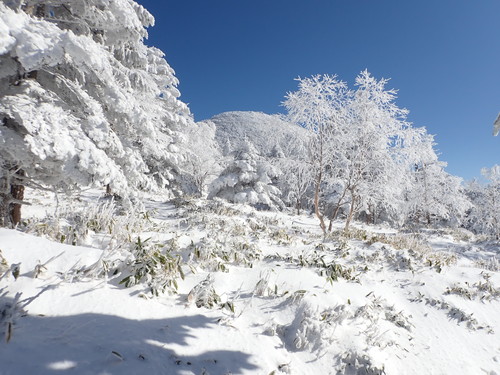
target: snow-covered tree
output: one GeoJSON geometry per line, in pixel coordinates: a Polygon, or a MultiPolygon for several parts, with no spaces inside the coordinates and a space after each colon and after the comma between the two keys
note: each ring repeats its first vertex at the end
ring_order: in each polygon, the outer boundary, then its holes
{"type": "MultiPolygon", "coordinates": [[[[281,199],[285,205],[296,206],[296,195],[291,191],[297,188],[295,179],[298,165],[304,161],[307,154],[302,146],[307,137],[307,131],[298,125],[288,122],[280,115],[270,115],[258,112],[227,112],[215,116],[208,121],[216,126],[216,140],[222,152],[222,157],[219,164],[226,168],[234,159],[234,154],[243,148],[247,140],[254,146],[258,155],[258,162],[262,168],[272,171],[272,185],[278,187],[281,191],[281,199]]],[[[307,197],[303,197],[301,204],[305,204],[307,197]]]]}
{"type": "Polygon", "coordinates": [[[405,149],[409,162],[409,183],[406,188],[404,210],[407,223],[424,223],[428,224],[444,222],[456,225],[460,223],[465,213],[470,207],[470,203],[464,193],[461,179],[448,173],[444,169],[447,164],[439,160],[435,147],[434,136],[427,133],[424,128],[414,130],[412,140],[408,139],[405,149]]]}
{"type": "Polygon", "coordinates": [[[415,166],[414,177],[415,178],[413,188],[409,194],[410,209],[408,219],[415,222],[424,222],[427,224],[437,223],[444,221],[457,225],[469,207],[469,203],[464,194],[461,184],[461,178],[448,174],[444,169],[446,162],[436,162],[424,163],[415,166]]]}
{"type": "Polygon", "coordinates": [[[357,212],[363,210],[370,215],[379,206],[394,209],[394,204],[401,195],[400,184],[397,177],[401,175],[404,165],[398,162],[398,153],[401,147],[401,140],[403,136],[403,129],[410,125],[405,122],[407,110],[399,108],[394,102],[396,95],[395,90],[387,90],[385,87],[388,81],[385,79],[377,80],[365,70],[356,77],[357,89],[348,104],[347,126],[345,148],[345,167],[340,177],[343,181],[349,200],[349,207],[345,227],[346,231],[357,212]]]}
{"type": "Polygon", "coordinates": [[[297,137],[292,139],[285,145],[284,149],[280,149],[273,161],[281,173],[278,178],[278,185],[283,194],[283,199],[286,204],[292,206],[297,210],[297,214],[300,214],[300,210],[310,203],[313,197],[309,196],[312,184],[312,175],[311,166],[307,158],[307,140],[297,137]]]}
{"type": "Polygon", "coordinates": [[[473,206],[468,215],[467,220],[468,227],[477,233],[485,234],[497,240],[500,240],[500,166],[496,165],[491,168],[483,168],[481,172],[488,182],[485,186],[476,182],[471,183],[468,187],[468,194],[472,202],[473,206]]]}
{"type": "Polygon", "coordinates": [[[84,0],[80,1],[60,0],[41,1],[29,0],[1,0],[0,5],[0,178],[1,217],[8,220],[13,203],[19,203],[22,199],[20,192],[25,185],[41,185],[53,189],[68,189],[95,184],[110,185],[120,195],[139,189],[160,187],[174,179],[177,164],[182,156],[179,147],[179,129],[191,121],[186,105],[178,100],[177,79],[159,49],[146,47],[142,42],[147,35],[145,28],[153,24],[154,19],[144,8],[131,0],[84,0]]]}
{"type": "Polygon", "coordinates": [[[404,173],[405,164],[399,154],[405,129],[410,126],[405,120],[407,111],[399,108],[394,104],[395,90],[385,90],[386,80],[376,80],[366,71],[362,71],[356,79],[357,91],[349,91],[344,83],[331,76],[317,76],[300,80],[299,91],[287,95],[284,105],[288,109],[290,118],[311,131],[308,148],[314,187],[314,206],[322,228],[325,233],[327,229],[324,220],[325,212],[332,222],[341,211],[346,214],[346,231],[357,212],[363,211],[367,215],[374,215],[375,210],[396,211],[398,202],[402,195],[402,188],[397,177],[404,173]]]}
{"type": "MultiPolygon", "coordinates": [[[[202,121],[188,127],[185,132],[186,142],[189,152],[186,158],[181,164],[183,171],[184,186],[183,191],[199,196],[205,196],[207,192],[207,187],[215,177],[216,178],[221,167],[222,161],[222,155],[218,145],[215,139],[215,125],[210,121],[202,121]]],[[[226,147],[231,147],[229,143],[226,147]]]]}
{"type": "Polygon", "coordinates": [[[278,188],[274,185],[272,180],[277,176],[277,170],[268,163],[264,161],[253,144],[246,138],[239,148],[231,153],[232,159],[221,173],[219,177],[212,182],[209,189],[209,199],[216,197],[222,198],[234,203],[244,203],[252,205],[258,208],[275,209],[279,209],[283,207],[283,203],[280,198],[281,193],[278,188]]]}
{"type": "Polygon", "coordinates": [[[325,234],[327,230],[324,218],[323,204],[321,200],[324,181],[328,168],[332,166],[336,147],[335,141],[339,139],[341,134],[340,130],[343,125],[343,107],[349,94],[346,84],[335,76],[323,75],[317,75],[310,78],[297,79],[299,83],[299,88],[296,92],[288,93],[283,104],[288,111],[288,118],[308,130],[307,149],[314,189],[314,205],[315,213],[320,221],[320,226],[325,234]]]}

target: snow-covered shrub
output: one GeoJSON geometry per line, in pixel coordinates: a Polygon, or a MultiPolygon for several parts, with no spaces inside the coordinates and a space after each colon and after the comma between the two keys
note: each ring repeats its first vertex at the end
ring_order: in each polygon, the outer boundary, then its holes
{"type": "Polygon", "coordinates": [[[337,371],[338,374],[351,375],[385,375],[386,373],[383,366],[382,367],[374,365],[370,357],[366,354],[362,354],[352,351],[348,351],[342,355],[337,371]]]}
{"type": "Polygon", "coordinates": [[[261,274],[258,281],[255,286],[252,294],[255,296],[261,297],[278,296],[278,288],[277,284],[271,285],[271,276],[272,270],[267,270],[261,274]]]}
{"type": "Polygon", "coordinates": [[[475,265],[480,268],[490,271],[496,272],[500,271],[500,259],[495,256],[494,256],[487,259],[479,259],[475,261],[475,265]]]}
{"type": "Polygon", "coordinates": [[[218,271],[225,272],[229,271],[226,266],[230,259],[222,252],[222,246],[213,240],[204,238],[197,244],[192,243],[190,247],[191,251],[191,259],[194,264],[209,272],[214,272],[218,271]]]}
{"type": "Polygon", "coordinates": [[[278,176],[278,171],[259,156],[255,147],[247,139],[240,148],[231,153],[232,159],[221,173],[221,175],[211,183],[209,190],[209,200],[217,197],[225,199],[230,202],[248,204],[260,209],[280,209],[284,206],[280,197],[281,193],[277,187],[273,184],[273,179],[278,176]]]}
{"type": "Polygon", "coordinates": [[[227,237],[224,233],[216,232],[215,238],[204,237],[196,244],[192,243],[190,247],[191,253],[191,259],[200,267],[208,271],[218,271],[227,272],[227,265],[232,264],[248,267],[252,267],[254,262],[261,259],[263,253],[255,244],[242,240],[237,237],[231,240],[226,241],[227,237]]]}
{"type": "Polygon", "coordinates": [[[442,272],[443,268],[457,263],[457,258],[455,254],[447,252],[439,251],[441,252],[431,252],[425,256],[425,263],[430,267],[434,268],[438,272],[442,272]]]}
{"type": "Polygon", "coordinates": [[[29,233],[34,233],[39,236],[43,236],[59,242],[74,245],[90,245],[96,235],[100,238],[100,246],[108,248],[125,248],[135,241],[137,234],[143,231],[152,230],[154,225],[150,219],[151,212],[141,211],[141,205],[135,205],[124,208],[113,199],[105,199],[79,206],[69,206],[59,211],[57,216],[40,219],[31,219],[26,221],[22,229],[29,233]]]}
{"type": "Polygon", "coordinates": [[[296,312],[294,320],[288,325],[279,330],[287,347],[293,350],[305,350],[316,351],[323,355],[334,344],[342,345],[351,340],[355,336],[361,336],[368,346],[379,347],[381,351],[388,346],[392,345],[395,339],[399,335],[398,331],[402,329],[408,332],[412,332],[411,316],[408,316],[401,311],[396,310],[394,306],[389,306],[385,301],[372,295],[365,305],[355,306],[349,304],[341,304],[334,307],[326,307],[319,301],[313,297],[302,300],[296,312]]]}
{"type": "Polygon", "coordinates": [[[276,171],[271,179],[273,183],[280,191],[280,198],[286,205],[299,209],[308,205],[310,180],[308,176],[310,169],[305,161],[306,151],[303,146],[306,139],[307,132],[304,128],[286,121],[283,116],[266,114],[257,112],[227,112],[215,116],[208,121],[216,125],[216,139],[227,162],[232,160],[231,153],[242,148],[247,140],[252,143],[259,156],[258,161],[268,169],[276,171]]]}
{"type": "Polygon", "coordinates": [[[269,238],[277,244],[280,245],[285,246],[289,246],[293,244],[296,240],[293,235],[289,234],[287,230],[284,228],[281,228],[274,230],[269,233],[269,238]]]}
{"type": "Polygon", "coordinates": [[[356,276],[354,275],[355,269],[353,266],[349,266],[339,263],[339,260],[334,252],[325,252],[322,247],[315,246],[315,250],[306,252],[297,256],[288,256],[287,261],[297,264],[303,267],[307,267],[316,268],[319,275],[325,277],[331,283],[338,281],[339,277],[349,281],[356,281],[356,276]]]}
{"type": "Polygon", "coordinates": [[[149,238],[143,241],[138,237],[130,257],[125,263],[125,269],[122,270],[122,274],[129,274],[119,282],[127,287],[142,284],[146,284],[152,294],[156,296],[164,292],[176,293],[178,287],[177,278],[184,278],[184,274],[181,267],[182,261],[179,255],[171,254],[170,249],[166,249],[161,244],[155,243],[151,243],[149,238]]]}
{"type": "Polygon", "coordinates": [[[325,346],[331,345],[334,339],[332,324],[321,316],[323,315],[312,305],[306,301],[303,301],[298,308],[294,319],[291,324],[286,327],[284,331],[284,339],[286,347],[292,350],[306,350],[317,351],[321,349],[325,346]]]}
{"type": "Polygon", "coordinates": [[[482,301],[488,301],[495,300],[500,298],[500,288],[496,288],[491,281],[491,275],[487,273],[483,273],[483,281],[480,281],[471,285],[467,283],[461,284],[455,284],[447,288],[444,294],[447,295],[451,294],[458,295],[464,298],[471,300],[478,298],[482,301]]]}
{"type": "Polygon", "coordinates": [[[216,307],[220,304],[221,300],[219,296],[216,292],[214,288],[214,280],[212,275],[208,274],[207,278],[195,286],[189,293],[187,297],[188,303],[193,303],[199,308],[203,307],[211,309],[216,307]]]}

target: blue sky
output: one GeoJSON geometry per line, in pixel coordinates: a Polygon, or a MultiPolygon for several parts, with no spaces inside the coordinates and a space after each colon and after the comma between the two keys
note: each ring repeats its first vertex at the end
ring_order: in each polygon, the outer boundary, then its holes
{"type": "Polygon", "coordinates": [[[150,28],[148,44],[162,49],[180,81],[181,99],[188,103],[197,121],[225,111],[250,110],[272,113],[284,112],[281,106],[285,93],[297,89],[295,78],[325,73],[336,74],[352,86],[355,76],[366,67],[376,78],[391,78],[389,88],[399,89],[397,104],[410,110],[409,120],[416,126],[426,126],[430,134],[435,134],[442,160],[448,161],[448,172],[469,179],[480,174],[480,168],[500,164],[500,137],[492,137],[492,124],[500,109],[500,0],[211,0],[137,0],[156,17],[156,27],[150,28]]]}

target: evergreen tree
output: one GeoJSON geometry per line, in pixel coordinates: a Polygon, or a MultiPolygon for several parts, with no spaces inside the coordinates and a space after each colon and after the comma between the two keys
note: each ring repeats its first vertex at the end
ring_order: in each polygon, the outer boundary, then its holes
{"type": "Polygon", "coordinates": [[[12,204],[20,203],[19,187],[30,185],[62,190],[91,185],[110,185],[115,192],[126,195],[139,189],[163,187],[173,181],[179,172],[177,166],[183,154],[179,130],[192,122],[186,105],[178,100],[177,79],[159,49],[147,47],[142,43],[147,34],[145,28],[153,24],[154,19],[144,8],[131,0],[36,1],[32,0],[1,0],[0,6],[0,56],[0,181],[1,217],[6,221],[12,221],[12,204]]]}
{"type": "Polygon", "coordinates": [[[209,198],[219,197],[235,203],[246,203],[254,206],[258,208],[271,209],[279,209],[283,207],[283,203],[280,198],[281,193],[277,187],[272,184],[272,179],[277,176],[277,171],[269,164],[265,162],[251,142],[246,138],[239,148],[235,150],[231,153],[232,159],[221,173],[219,177],[213,181],[210,187],[209,198]]]}

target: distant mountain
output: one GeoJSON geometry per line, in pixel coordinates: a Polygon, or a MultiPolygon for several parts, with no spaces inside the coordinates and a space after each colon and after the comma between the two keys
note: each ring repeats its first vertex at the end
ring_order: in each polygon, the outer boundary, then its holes
{"type": "Polygon", "coordinates": [[[278,144],[281,148],[285,148],[295,137],[306,137],[307,131],[299,126],[286,121],[279,115],[271,115],[260,112],[245,111],[234,111],[219,114],[206,121],[210,121],[214,123],[216,127],[216,139],[223,152],[226,153],[225,146],[229,140],[232,149],[236,149],[241,147],[245,137],[252,143],[261,155],[268,155],[278,144]]]}

